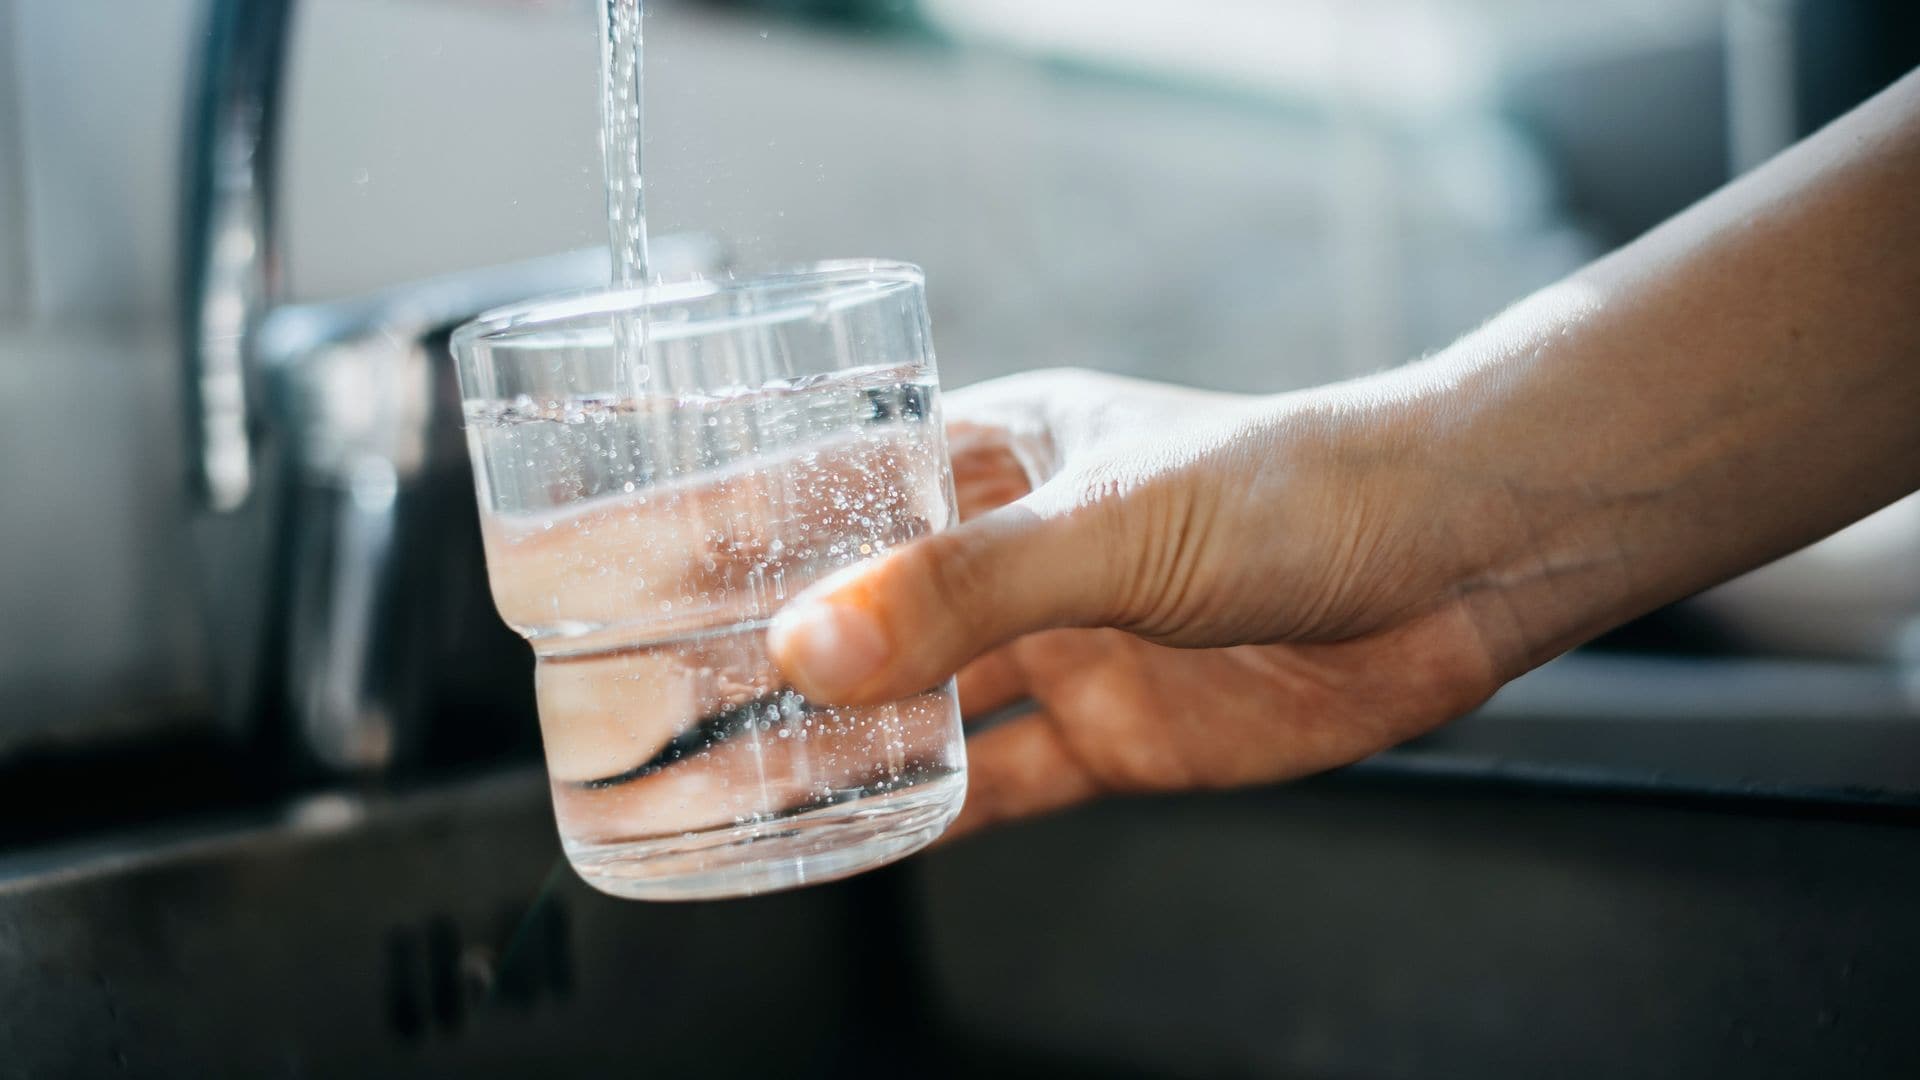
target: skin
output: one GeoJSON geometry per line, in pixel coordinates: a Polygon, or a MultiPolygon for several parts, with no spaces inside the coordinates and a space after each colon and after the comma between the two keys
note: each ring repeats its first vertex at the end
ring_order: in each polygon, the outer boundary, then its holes
{"type": "Polygon", "coordinates": [[[768,636],[775,661],[810,698],[864,704],[908,695],[958,671],[969,716],[1029,698],[1036,709],[970,740],[971,787],[958,832],[1114,794],[1228,787],[1283,780],[1350,763],[1462,715],[1516,676],[1613,626],[1806,545],[1920,486],[1920,73],[1915,73],[1808,140],[1612,255],[1524,301],[1435,357],[1371,378],[1271,398],[1213,394],[1083,372],[1038,372],[955,392],[948,404],[963,523],[819,584],[784,610],[768,636]]]}

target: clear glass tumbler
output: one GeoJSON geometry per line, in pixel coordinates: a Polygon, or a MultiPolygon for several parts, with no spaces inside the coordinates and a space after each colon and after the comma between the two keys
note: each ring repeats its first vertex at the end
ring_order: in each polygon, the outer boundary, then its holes
{"type": "Polygon", "coordinates": [[[952,682],[886,705],[852,708],[811,703],[783,680],[764,649],[767,623],[786,601],[824,575],[951,524],[954,504],[921,271],[905,264],[861,261],[744,280],[674,284],[538,302],[486,314],[454,335],[493,595],[502,617],[536,649],[539,712],[559,831],[569,860],[587,882],[615,896],[669,900],[742,895],[839,878],[901,857],[931,842],[957,814],[965,791],[965,752],[952,682]]]}

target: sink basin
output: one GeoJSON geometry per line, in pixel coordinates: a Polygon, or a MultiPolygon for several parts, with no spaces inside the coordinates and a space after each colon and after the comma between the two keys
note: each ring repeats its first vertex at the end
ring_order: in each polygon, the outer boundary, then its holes
{"type": "Polygon", "coordinates": [[[262,812],[0,858],[0,1059],[26,1074],[101,1075],[121,1068],[136,1075],[532,1075],[536,1073],[785,1076],[860,1069],[872,1054],[896,1052],[894,1014],[908,1005],[887,976],[901,950],[875,909],[892,885],[883,877],[734,904],[694,906],[622,904],[589,891],[558,857],[543,776],[525,771],[496,774],[391,798],[328,793],[262,812]]]}

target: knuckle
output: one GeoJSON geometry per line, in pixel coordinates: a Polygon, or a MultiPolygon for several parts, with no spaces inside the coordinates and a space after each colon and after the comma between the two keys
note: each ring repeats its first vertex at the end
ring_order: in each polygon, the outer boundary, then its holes
{"type": "Polygon", "coordinates": [[[949,532],[930,535],[915,546],[913,573],[923,581],[927,600],[947,612],[976,612],[991,599],[991,577],[989,569],[974,545],[959,534],[949,532]]]}
{"type": "Polygon", "coordinates": [[[1158,555],[1164,548],[1161,523],[1162,513],[1134,470],[1117,463],[1097,463],[1080,471],[1065,488],[1066,502],[1059,517],[1080,542],[1074,545],[1075,573],[1086,582],[1086,591],[1099,602],[1096,610],[1087,613],[1099,623],[1131,629],[1151,615],[1164,591],[1165,567],[1158,555]]]}
{"type": "Polygon", "coordinates": [[[1129,796],[1157,794],[1192,786],[1192,781],[1178,762],[1178,756],[1168,752],[1159,739],[1151,737],[1102,740],[1100,745],[1084,747],[1082,751],[1102,790],[1111,794],[1129,796]]]}

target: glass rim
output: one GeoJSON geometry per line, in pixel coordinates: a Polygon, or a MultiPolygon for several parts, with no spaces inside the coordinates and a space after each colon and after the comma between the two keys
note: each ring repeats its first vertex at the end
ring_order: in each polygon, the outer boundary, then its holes
{"type": "Polygon", "coordinates": [[[873,282],[885,285],[925,287],[924,269],[906,261],[882,259],[832,259],[738,275],[702,276],[629,286],[606,286],[536,297],[487,310],[454,330],[450,342],[456,354],[484,341],[508,342],[571,321],[598,316],[609,317],[714,298],[719,296],[793,286],[813,286],[873,282]]]}

